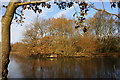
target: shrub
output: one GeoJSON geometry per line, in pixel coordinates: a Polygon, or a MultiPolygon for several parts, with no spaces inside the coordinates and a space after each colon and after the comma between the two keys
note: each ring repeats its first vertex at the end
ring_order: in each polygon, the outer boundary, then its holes
{"type": "Polygon", "coordinates": [[[84,34],[84,36],[81,36],[79,40],[80,41],[76,41],[78,42],[76,43],[79,48],[80,50],[81,48],[81,52],[86,52],[84,53],[88,52],[86,53],[92,53],[96,52],[97,46],[96,40],[94,35],[92,35],[84,34]]]}
{"type": "Polygon", "coordinates": [[[98,40],[98,46],[99,44],[98,48],[99,46],[98,51],[104,53],[108,52],[106,53],[111,52],[119,52],[120,50],[120,38],[118,37],[112,36],[108,36],[101,39],[100,37],[98,40]]]}

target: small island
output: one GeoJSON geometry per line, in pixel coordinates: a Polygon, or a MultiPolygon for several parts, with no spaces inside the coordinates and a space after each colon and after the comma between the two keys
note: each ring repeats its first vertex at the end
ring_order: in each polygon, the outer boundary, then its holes
{"type": "Polygon", "coordinates": [[[96,14],[92,17],[86,20],[86,26],[82,26],[78,29],[74,28],[74,26],[75,24],[73,19],[68,19],[63,16],[59,18],[42,19],[36,18],[35,19],[33,23],[28,23],[30,24],[26,25],[26,30],[27,31],[23,32],[23,39],[19,42],[17,42],[13,44],[11,44],[11,53],[12,55],[16,55],[24,57],[43,58],[49,58],[68,57],[119,57],[120,55],[120,37],[118,33],[116,33],[117,31],[117,25],[116,20],[113,19],[111,15],[107,15],[106,13],[100,12],[96,12],[96,14]]]}

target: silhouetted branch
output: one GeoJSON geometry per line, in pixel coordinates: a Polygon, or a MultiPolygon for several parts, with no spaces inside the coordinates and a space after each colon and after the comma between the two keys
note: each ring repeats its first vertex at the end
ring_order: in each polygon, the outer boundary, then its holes
{"type": "Polygon", "coordinates": [[[89,5],[90,7],[98,11],[101,11],[107,13],[109,15],[113,15],[119,18],[120,18],[120,16],[116,14],[110,13],[108,11],[100,9],[97,9],[96,7],[89,5]]]}

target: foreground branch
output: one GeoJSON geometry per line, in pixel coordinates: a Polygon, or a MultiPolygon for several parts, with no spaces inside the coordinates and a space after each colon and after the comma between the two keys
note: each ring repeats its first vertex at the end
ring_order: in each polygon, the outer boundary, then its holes
{"type": "Polygon", "coordinates": [[[90,7],[98,11],[101,11],[107,13],[109,15],[113,15],[119,18],[120,20],[120,16],[119,15],[107,12],[106,10],[99,9],[95,8],[97,7],[91,6],[90,7]]]}
{"type": "Polygon", "coordinates": [[[40,1],[34,1],[26,2],[16,3],[16,6],[19,6],[32,4],[44,2],[47,2],[51,0],[42,0],[40,1]]]}

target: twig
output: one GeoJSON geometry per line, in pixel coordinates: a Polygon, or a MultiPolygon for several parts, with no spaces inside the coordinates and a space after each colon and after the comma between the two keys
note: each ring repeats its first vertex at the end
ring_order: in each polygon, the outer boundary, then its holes
{"type": "Polygon", "coordinates": [[[100,1],[102,1],[103,9],[104,11],[105,9],[104,4],[102,0],[100,1]]]}
{"type": "Polygon", "coordinates": [[[119,15],[107,12],[106,10],[98,9],[96,7],[89,5],[90,7],[98,11],[105,12],[106,14],[113,15],[119,18],[120,20],[120,16],[119,15]]]}

